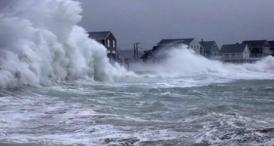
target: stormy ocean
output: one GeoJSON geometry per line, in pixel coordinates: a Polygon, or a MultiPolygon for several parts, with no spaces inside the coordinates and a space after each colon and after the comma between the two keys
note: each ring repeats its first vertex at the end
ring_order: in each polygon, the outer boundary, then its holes
{"type": "Polygon", "coordinates": [[[106,54],[106,49],[95,41],[88,38],[85,30],[77,24],[81,21],[81,6],[77,1],[67,0],[18,0],[13,3],[14,7],[5,9],[0,15],[0,77],[0,146],[98,146],[102,145],[111,146],[158,146],[167,145],[176,146],[239,145],[251,146],[255,145],[274,146],[274,57],[267,57],[255,63],[245,64],[225,64],[218,61],[213,61],[197,55],[183,46],[170,51],[166,60],[158,64],[133,64],[130,71],[117,64],[109,64],[106,54]]]}

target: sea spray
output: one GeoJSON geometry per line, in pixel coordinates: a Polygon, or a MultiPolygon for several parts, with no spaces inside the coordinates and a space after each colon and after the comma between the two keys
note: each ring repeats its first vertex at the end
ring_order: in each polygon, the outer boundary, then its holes
{"type": "Polygon", "coordinates": [[[72,0],[19,0],[14,2],[13,7],[4,11],[0,16],[0,88],[15,87],[23,85],[32,85],[49,84],[53,82],[68,80],[84,79],[107,80],[111,80],[116,77],[128,74],[131,74],[117,64],[111,66],[106,56],[106,48],[95,41],[88,38],[85,30],[77,24],[81,21],[81,15],[82,10],[79,2],[72,0]]]}
{"type": "Polygon", "coordinates": [[[204,57],[196,53],[192,50],[183,45],[183,46],[172,48],[158,52],[159,54],[154,55],[162,57],[158,63],[134,64],[131,68],[137,72],[149,73],[157,76],[168,77],[176,77],[174,78],[183,77],[187,77],[191,78],[196,77],[211,77],[213,78],[218,77],[232,79],[274,79],[274,58],[270,56],[261,59],[260,61],[253,63],[236,64],[226,63],[216,60],[211,60],[204,57]]]}

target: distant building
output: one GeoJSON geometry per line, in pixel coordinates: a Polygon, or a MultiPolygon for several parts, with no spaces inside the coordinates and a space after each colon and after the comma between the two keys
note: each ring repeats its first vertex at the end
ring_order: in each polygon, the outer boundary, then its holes
{"type": "Polygon", "coordinates": [[[272,53],[271,53],[273,57],[274,55],[274,41],[269,41],[270,49],[272,53]]]}
{"type": "Polygon", "coordinates": [[[250,56],[255,59],[256,58],[258,59],[265,56],[270,55],[273,53],[270,51],[270,47],[268,41],[266,40],[251,40],[249,41],[243,41],[242,43],[246,45],[248,45],[248,46],[250,50],[250,56]]]}
{"type": "Polygon", "coordinates": [[[218,55],[219,57],[220,51],[220,50],[216,42],[214,41],[203,41],[203,39],[200,43],[204,51],[204,54],[203,55],[208,58],[215,59],[217,59],[218,55]]]}
{"type": "Polygon", "coordinates": [[[252,60],[250,58],[250,50],[248,46],[249,45],[244,44],[240,44],[236,43],[238,44],[227,44],[222,46],[221,51],[221,56],[223,61],[225,62],[240,63],[247,62],[251,62],[252,60]]]}
{"type": "Polygon", "coordinates": [[[100,32],[89,32],[89,37],[95,40],[103,45],[107,48],[107,55],[111,60],[114,59],[114,61],[117,57],[117,41],[115,37],[112,32],[108,31],[102,31],[100,32]]]}

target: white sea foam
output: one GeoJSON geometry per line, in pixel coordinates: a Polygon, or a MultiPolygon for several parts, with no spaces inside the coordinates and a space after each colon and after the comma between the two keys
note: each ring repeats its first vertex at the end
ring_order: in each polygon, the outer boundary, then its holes
{"type": "Polygon", "coordinates": [[[97,80],[111,80],[117,77],[131,74],[117,64],[111,65],[106,56],[106,49],[95,41],[88,38],[86,31],[78,25],[81,19],[81,15],[82,10],[79,2],[72,0],[19,0],[14,3],[12,8],[5,10],[0,16],[0,87],[14,87],[22,85],[32,85],[49,84],[52,82],[67,80],[72,80],[89,78],[97,80]]]}
{"type": "Polygon", "coordinates": [[[140,72],[146,72],[163,77],[179,77],[181,78],[186,77],[194,79],[198,79],[203,77],[209,80],[214,79],[256,79],[274,79],[274,58],[270,56],[265,58],[255,63],[237,64],[222,63],[222,62],[214,60],[210,60],[202,56],[196,54],[191,50],[186,48],[186,46],[182,46],[180,47],[171,49],[163,53],[167,53],[167,58],[159,63],[157,64],[137,64],[133,66],[133,70],[140,72]]]}

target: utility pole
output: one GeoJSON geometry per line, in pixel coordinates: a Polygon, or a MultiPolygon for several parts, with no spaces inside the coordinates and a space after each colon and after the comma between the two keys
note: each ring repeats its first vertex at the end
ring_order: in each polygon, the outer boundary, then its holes
{"type": "Polygon", "coordinates": [[[135,42],[137,43],[134,43],[133,50],[134,51],[133,54],[134,52],[133,56],[134,60],[138,60],[139,58],[139,47],[140,43],[139,42],[135,42]]]}

